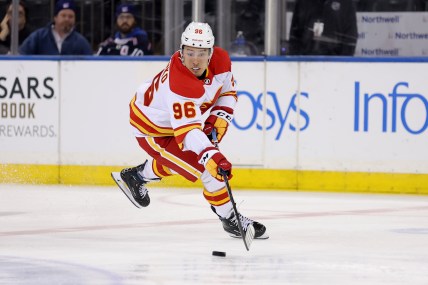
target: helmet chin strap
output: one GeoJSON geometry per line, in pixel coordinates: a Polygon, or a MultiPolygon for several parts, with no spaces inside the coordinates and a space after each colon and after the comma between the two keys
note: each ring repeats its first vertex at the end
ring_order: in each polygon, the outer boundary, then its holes
{"type": "Polygon", "coordinates": [[[183,65],[184,65],[183,49],[183,45],[182,44],[179,50],[180,56],[180,58],[183,65]]]}

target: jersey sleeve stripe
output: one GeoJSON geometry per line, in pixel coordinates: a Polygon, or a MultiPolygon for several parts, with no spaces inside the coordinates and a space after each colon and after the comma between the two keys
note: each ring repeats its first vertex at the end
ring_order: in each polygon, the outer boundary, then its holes
{"type": "Polygon", "coordinates": [[[218,97],[232,96],[235,100],[236,101],[238,100],[237,93],[236,91],[228,91],[230,92],[226,92],[219,95],[221,96],[218,97]]]}
{"type": "Polygon", "coordinates": [[[137,97],[134,97],[130,104],[130,123],[140,131],[145,134],[155,136],[162,136],[173,135],[174,132],[172,128],[165,127],[161,127],[156,125],[145,116],[137,106],[135,103],[137,97]]]}
{"type": "Polygon", "coordinates": [[[221,94],[219,95],[221,96],[235,96],[236,98],[237,92],[235,91],[227,91],[229,92],[225,92],[221,94]]]}

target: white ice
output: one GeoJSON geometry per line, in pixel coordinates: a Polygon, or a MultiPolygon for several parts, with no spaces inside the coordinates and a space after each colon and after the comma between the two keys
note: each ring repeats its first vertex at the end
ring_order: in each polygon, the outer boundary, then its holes
{"type": "Polygon", "coordinates": [[[137,209],[117,187],[91,187],[0,184],[0,284],[205,284],[268,284],[337,284],[416,285],[428,284],[428,196],[387,195],[277,191],[234,190],[237,206],[243,214],[265,224],[271,237],[267,240],[255,240],[247,253],[242,240],[230,238],[223,230],[219,221],[203,198],[201,189],[178,189],[150,188],[151,202],[148,208],[137,209]],[[226,257],[211,256],[213,250],[226,252],[226,257]]]}

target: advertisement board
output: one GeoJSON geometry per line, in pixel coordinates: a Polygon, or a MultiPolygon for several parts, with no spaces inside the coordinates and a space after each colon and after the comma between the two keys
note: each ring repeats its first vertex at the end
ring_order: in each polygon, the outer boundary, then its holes
{"type": "Polygon", "coordinates": [[[428,12],[357,12],[358,39],[357,46],[355,53],[356,56],[428,56],[428,32],[427,28],[428,18],[428,12]]]}
{"type": "Polygon", "coordinates": [[[31,61],[27,62],[13,61],[2,61],[0,72],[0,143],[1,163],[59,164],[59,152],[58,143],[60,134],[59,125],[59,104],[60,103],[58,61],[31,61]]]}
{"type": "Polygon", "coordinates": [[[416,63],[326,63],[302,63],[301,74],[301,90],[308,94],[309,101],[305,107],[311,122],[309,127],[302,134],[299,141],[300,165],[301,169],[315,169],[377,172],[428,173],[428,152],[422,151],[428,140],[428,96],[424,74],[426,69],[425,65],[416,63]]]}
{"type": "MultiPolygon", "coordinates": [[[[428,100],[426,74],[427,62],[313,61],[267,60],[235,60],[232,65],[237,88],[238,103],[228,132],[220,147],[239,173],[234,180],[238,185],[249,185],[279,187],[301,187],[329,189],[366,189],[379,182],[386,191],[398,186],[415,191],[428,188],[428,154],[425,150],[428,140],[428,100]]],[[[47,60],[3,61],[0,77],[0,161],[2,180],[20,165],[27,166],[45,165],[53,180],[71,183],[108,183],[110,171],[142,163],[148,157],[137,144],[129,122],[129,103],[139,85],[164,68],[167,63],[166,59],[157,61],[73,60],[51,61],[47,60]]],[[[40,177],[40,167],[31,170],[35,177],[40,177]]]]}
{"type": "Polygon", "coordinates": [[[129,121],[129,104],[138,87],[143,81],[151,78],[167,65],[167,61],[98,61],[94,62],[88,61],[63,61],[61,67],[62,79],[61,83],[62,98],[61,105],[66,107],[61,109],[61,136],[60,140],[61,160],[62,164],[81,165],[131,165],[143,162],[146,156],[140,149],[133,134],[129,121]]]}

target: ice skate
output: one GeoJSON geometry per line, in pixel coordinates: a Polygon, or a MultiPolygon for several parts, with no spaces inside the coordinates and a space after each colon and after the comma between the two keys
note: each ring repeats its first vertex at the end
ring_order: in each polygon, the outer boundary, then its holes
{"type": "MultiPolygon", "coordinates": [[[[223,225],[224,230],[232,237],[237,238],[242,238],[238,227],[236,216],[232,210],[228,218],[224,218],[220,216],[216,213],[215,208],[211,206],[212,209],[218,216],[223,225]]],[[[266,227],[262,224],[256,221],[250,219],[240,214],[239,214],[242,226],[244,231],[246,231],[249,225],[252,224],[254,228],[255,232],[254,237],[256,239],[265,239],[269,238],[266,232],[266,227]]]]}
{"type": "Polygon", "coordinates": [[[142,164],[136,167],[128,168],[124,169],[120,172],[120,176],[128,188],[130,193],[123,191],[133,203],[138,207],[139,204],[142,207],[147,207],[150,203],[150,199],[147,188],[144,186],[150,181],[144,179],[138,172],[144,169],[144,167],[147,161],[142,164]],[[130,198],[129,194],[133,195],[130,198]],[[136,205],[134,201],[137,203],[136,205]]]}

